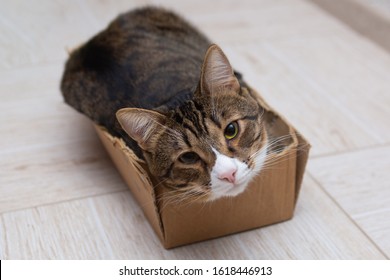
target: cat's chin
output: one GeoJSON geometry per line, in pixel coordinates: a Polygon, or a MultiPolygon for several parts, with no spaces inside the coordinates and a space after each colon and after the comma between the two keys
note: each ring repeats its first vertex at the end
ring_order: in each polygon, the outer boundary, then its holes
{"type": "Polygon", "coordinates": [[[239,195],[244,192],[247,188],[249,184],[256,175],[259,174],[264,164],[267,152],[265,147],[256,157],[255,160],[255,168],[251,169],[245,164],[233,159],[235,161],[235,165],[238,166],[237,177],[235,183],[231,183],[224,180],[220,180],[214,175],[211,180],[211,192],[206,201],[214,201],[221,198],[226,197],[234,197],[239,195]]]}
{"type": "Polygon", "coordinates": [[[250,180],[246,180],[243,182],[241,182],[237,184],[227,183],[222,182],[216,187],[212,187],[211,194],[208,196],[207,201],[214,201],[221,198],[226,197],[234,197],[239,195],[245,191],[248,186],[250,180]]]}

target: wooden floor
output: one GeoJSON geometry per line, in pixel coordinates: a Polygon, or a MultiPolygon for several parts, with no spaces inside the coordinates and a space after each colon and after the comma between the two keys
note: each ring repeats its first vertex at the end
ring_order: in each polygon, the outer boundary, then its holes
{"type": "Polygon", "coordinates": [[[389,259],[390,252],[390,53],[308,0],[214,1],[164,1],[164,6],[174,8],[195,24],[224,49],[233,64],[273,107],[290,120],[313,146],[294,218],[287,222],[226,237],[169,250],[164,249],[102,147],[89,121],[64,104],[58,88],[68,49],[75,47],[100,30],[117,14],[137,6],[159,1],[48,1],[0,1],[0,259],[11,259],[220,259],[389,259]]]}

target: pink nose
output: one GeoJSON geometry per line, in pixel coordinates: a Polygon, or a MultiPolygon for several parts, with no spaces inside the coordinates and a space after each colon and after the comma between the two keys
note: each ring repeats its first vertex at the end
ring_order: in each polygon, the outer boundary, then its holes
{"type": "Polygon", "coordinates": [[[225,180],[229,182],[234,184],[235,182],[235,177],[237,169],[231,169],[220,173],[218,176],[219,179],[221,180],[225,180]]]}

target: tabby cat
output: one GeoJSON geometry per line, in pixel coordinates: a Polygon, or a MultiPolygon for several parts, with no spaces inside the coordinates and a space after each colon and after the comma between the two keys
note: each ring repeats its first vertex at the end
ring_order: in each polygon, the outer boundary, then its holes
{"type": "Polygon", "coordinates": [[[108,27],[79,48],[72,52],[67,62],[61,85],[61,91],[67,103],[90,118],[96,123],[106,128],[112,135],[123,138],[126,143],[140,158],[145,160],[152,175],[178,195],[197,198],[204,201],[210,201],[226,196],[235,196],[243,192],[251,180],[262,168],[266,159],[268,138],[266,129],[262,122],[262,108],[239,74],[234,72],[223,51],[183,19],[172,12],[160,8],[146,7],[123,14],[110,23],[108,27]]]}

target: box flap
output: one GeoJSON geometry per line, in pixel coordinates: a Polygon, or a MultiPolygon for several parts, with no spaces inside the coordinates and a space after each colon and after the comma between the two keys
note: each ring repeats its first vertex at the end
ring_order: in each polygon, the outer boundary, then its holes
{"type": "Polygon", "coordinates": [[[148,174],[145,170],[147,170],[145,163],[136,156],[125,144],[123,140],[112,136],[103,128],[95,125],[95,129],[98,135],[120,173],[128,185],[150,223],[162,242],[164,242],[164,233],[163,226],[157,205],[154,189],[148,174]]]}
{"type": "Polygon", "coordinates": [[[297,157],[296,178],[296,186],[295,203],[297,203],[297,201],[302,183],[307,162],[311,146],[305,138],[298,132],[297,133],[298,142],[297,153],[297,157]]]}
{"type": "Polygon", "coordinates": [[[311,146],[307,140],[290,124],[288,120],[286,120],[283,116],[279,114],[269,106],[261,96],[256,91],[252,89],[252,91],[256,93],[257,98],[260,104],[270,112],[278,116],[290,129],[295,136],[297,140],[296,153],[296,163],[295,196],[295,204],[296,204],[300,190],[308,158],[311,146]]]}
{"type": "Polygon", "coordinates": [[[150,223],[162,242],[165,248],[172,248],[178,246],[264,226],[292,218],[301,184],[310,146],[306,140],[281,116],[274,111],[257,93],[258,100],[265,110],[264,115],[271,137],[278,140],[273,143],[272,155],[268,161],[266,167],[250,184],[245,192],[235,198],[223,198],[212,202],[202,203],[194,203],[188,200],[173,204],[171,200],[163,198],[169,191],[164,185],[158,184],[149,173],[145,162],[139,159],[125,144],[123,140],[113,137],[102,128],[95,126],[97,132],[115,164],[139,203],[150,223]]]}

